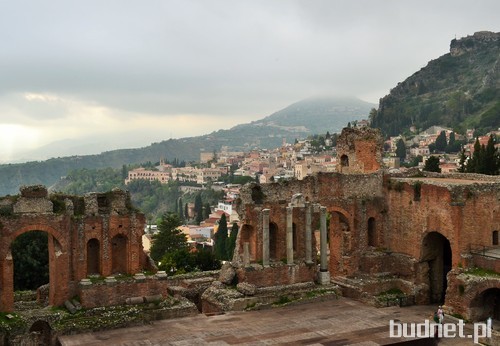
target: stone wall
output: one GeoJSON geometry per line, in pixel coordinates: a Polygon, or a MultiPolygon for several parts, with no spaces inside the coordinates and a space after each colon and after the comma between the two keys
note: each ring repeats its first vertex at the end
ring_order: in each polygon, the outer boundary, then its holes
{"type": "Polygon", "coordinates": [[[337,171],[344,173],[369,173],[377,171],[382,167],[382,154],[383,139],[381,133],[378,129],[364,128],[365,129],[349,128],[344,128],[337,140],[337,171]]]}
{"type": "Polygon", "coordinates": [[[79,285],[78,296],[79,294],[81,305],[85,308],[92,308],[102,306],[122,305],[127,303],[127,299],[136,298],[152,297],[160,295],[164,299],[168,294],[168,280],[160,280],[153,277],[149,277],[143,280],[139,281],[131,279],[127,281],[120,281],[108,283],[103,282],[89,285],[79,285]]]}
{"type": "Polygon", "coordinates": [[[107,193],[91,193],[82,197],[58,194],[48,196],[46,187],[44,186],[22,187],[20,196],[9,196],[0,198],[0,205],[2,209],[0,216],[0,266],[2,270],[0,274],[0,311],[13,311],[13,282],[14,268],[10,245],[21,234],[32,231],[41,231],[48,234],[49,263],[49,276],[50,280],[49,301],[50,305],[62,305],[64,301],[75,295],[79,281],[91,274],[108,276],[117,272],[124,274],[133,274],[147,270],[153,270],[142,248],[142,237],[146,217],[132,208],[129,193],[117,189],[107,193]],[[89,249],[89,243],[96,245],[93,253],[89,249]]]}
{"type": "Polygon", "coordinates": [[[240,268],[236,271],[238,279],[238,282],[244,282],[255,285],[257,287],[262,287],[288,285],[292,284],[308,282],[312,282],[315,280],[316,270],[316,266],[314,265],[299,264],[290,266],[283,263],[284,264],[276,264],[271,267],[266,268],[258,265],[244,268],[240,268]]]}

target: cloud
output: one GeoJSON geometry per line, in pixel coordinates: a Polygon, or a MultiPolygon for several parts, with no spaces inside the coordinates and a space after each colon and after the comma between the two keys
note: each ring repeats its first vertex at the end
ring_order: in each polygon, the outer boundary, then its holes
{"type": "Polygon", "coordinates": [[[147,124],[151,132],[163,121],[180,127],[170,132],[194,135],[210,132],[240,119],[246,123],[263,117],[301,99],[317,95],[357,96],[374,103],[398,83],[447,51],[452,38],[469,35],[481,30],[499,31],[500,2],[493,0],[464,1],[338,0],[151,0],[146,3],[124,0],[70,2],[63,0],[40,1],[20,0],[1,2],[0,10],[0,125],[10,124],[37,130],[39,142],[61,139],[65,135],[77,139],[94,132],[109,136],[127,130],[127,124],[147,124]],[[180,119],[190,118],[192,132],[180,119]],[[192,124],[205,124],[204,131],[192,124]]]}

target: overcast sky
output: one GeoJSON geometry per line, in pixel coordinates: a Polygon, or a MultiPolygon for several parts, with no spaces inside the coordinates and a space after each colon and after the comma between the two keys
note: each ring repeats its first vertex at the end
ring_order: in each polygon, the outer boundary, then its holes
{"type": "Polygon", "coordinates": [[[192,0],[148,0],[144,1],[102,0],[69,1],[65,0],[0,0],[0,162],[10,162],[21,159],[46,159],[35,148],[54,142],[62,149],[79,151],[72,154],[82,154],[120,148],[145,146],[161,140],[198,135],[259,119],[302,99],[315,96],[353,96],[375,103],[398,83],[426,65],[428,61],[448,53],[450,41],[483,30],[500,31],[500,0],[411,0],[192,0]]]}

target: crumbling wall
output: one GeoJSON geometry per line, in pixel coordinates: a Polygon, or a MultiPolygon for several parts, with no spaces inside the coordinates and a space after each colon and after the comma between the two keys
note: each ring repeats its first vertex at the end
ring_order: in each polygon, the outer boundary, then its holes
{"type": "Polygon", "coordinates": [[[379,129],[367,128],[359,129],[357,128],[344,128],[337,140],[337,159],[338,157],[337,171],[343,173],[372,173],[382,168],[382,158],[383,138],[379,129]]]}
{"type": "Polygon", "coordinates": [[[150,268],[147,257],[142,248],[142,238],[145,222],[145,216],[131,207],[129,193],[117,189],[107,193],[91,193],[82,197],[58,194],[50,197],[45,186],[22,187],[20,195],[1,199],[0,228],[0,267],[2,271],[0,278],[0,311],[13,311],[13,263],[10,246],[17,236],[30,231],[42,231],[48,234],[50,288],[49,293],[49,301],[51,305],[60,305],[70,297],[75,295],[78,281],[87,277],[87,265],[89,260],[99,264],[99,275],[107,276],[113,273],[113,256],[112,241],[113,237],[120,236],[125,240],[124,253],[120,254],[125,274],[134,274],[150,268]],[[87,250],[87,244],[90,240],[99,245],[99,250],[90,255],[87,250]],[[98,253],[99,259],[88,258],[98,253]]]}

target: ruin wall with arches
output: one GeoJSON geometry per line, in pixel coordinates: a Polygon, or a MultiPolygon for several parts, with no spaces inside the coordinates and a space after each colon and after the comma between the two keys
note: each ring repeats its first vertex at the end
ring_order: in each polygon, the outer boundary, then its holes
{"type": "MultiPolygon", "coordinates": [[[[91,276],[105,277],[117,274],[132,275],[151,268],[142,246],[142,235],[144,231],[145,219],[144,215],[132,207],[128,192],[116,190],[106,193],[90,193],[83,196],[56,194],[49,195],[47,189],[42,185],[22,187],[19,195],[0,198],[0,311],[12,311],[14,307],[14,268],[11,244],[19,235],[32,231],[41,231],[48,234],[49,278],[49,305],[61,305],[67,300],[80,294],[80,281],[91,276]]],[[[90,300],[89,305],[95,305],[90,300]]]]}
{"type": "MultiPolygon", "coordinates": [[[[475,249],[499,249],[498,234],[500,227],[500,178],[479,175],[457,174],[444,175],[421,172],[416,170],[403,174],[390,174],[377,168],[381,166],[381,140],[377,136],[377,131],[352,129],[344,130],[339,138],[338,155],[345,155],[345,166],[337,173],[320,173],[303,179],[260,185],[256,184],[246,185],[242,190],[238,210],[242,222],[233,263],[237,268],[240,279],[258,286],[265,286],[273,282],[273,277],[279,277],[282,284],[317,280],[318,257],[313,258],[316,274],[313,269],[305,275],[299,275],[307,266],[304,255],[305,204],[312,207],[312,224],[314,231],[319,232],[319,207],[325,208],[328,214],[328,270],[335,283],[347,282],[346,287],[359,287],[353,296],[378,295],[383,289],[396,288],[413,297],[416,304],[443,303],[449,305],[449,311],[467,316],[479,316],[456,302],[462,301],[452,278],[457,273],[466,272],[478,265],[497,272],[500,259],[488,258],[477,253],[475,249]],[[292,209],[293,233],[293,263],[282,269],[290,242],[287,238],[287,209],[294,205],[298,195],[303,201],[292,209]],[[271,264],[261,266],[265,251],[264,220],[269,220],[271,264]],[[257,265],[244,265],[245,245],[249,262],[257,265]]],[[[319,242],[313,237],[313,248],[319,253],[319,242]]],[[[500,280],[492,280],[493,284],[500,288],[500,280]]],[[[482,280],[473,276],[468,282],[482,280]]],[[[471,297],[466,305],[477,299],[471,297]]]]}

